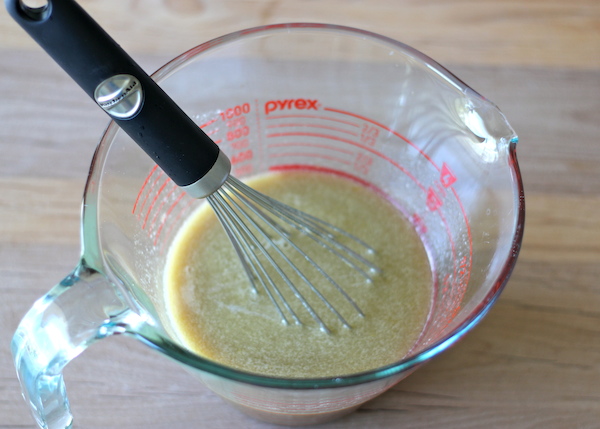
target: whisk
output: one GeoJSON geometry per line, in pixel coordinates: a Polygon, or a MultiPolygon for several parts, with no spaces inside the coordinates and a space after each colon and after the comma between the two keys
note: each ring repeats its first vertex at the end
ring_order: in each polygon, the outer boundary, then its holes
{"type": "Polygon", "coordinates": [[[378,268],[363,255],[373,253],[373,249],[356,237],[326,222],[277,201],[256,191],[230,175],[231,165],[229,159],[219,148],[92,18],[74,0],[48,0],[44,6],[30,7],[21,0],[6,0],[7,9],[12,16],[29,34],[163,170],[177,184],[194,198],[206,198],[223,227],[235,250],[254,291],[264,291],[274,305],[283,323],[302,323],[287,299],[292,296],[298,300],[323,332],[331,332],[322,318],[309,302],[305,294],[311,294],[346,327],[351,326],[320,289],[325,283],[348,303],[356,314],[363,316],[363,312],[344,289],[319,264],[319,256],[311,256],[294,240],[294,231],[309,239],[317,247],[344,262],[368,283],[378,268]],[[309,267],[311,275],[306,274],[305,267],[309,267]]]}

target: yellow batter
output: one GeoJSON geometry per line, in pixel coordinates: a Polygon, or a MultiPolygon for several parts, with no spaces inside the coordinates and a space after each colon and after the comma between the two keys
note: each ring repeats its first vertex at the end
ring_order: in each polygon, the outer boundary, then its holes
{"type": "MultiPolygon", "coordinates": [[[[432,301],[432,275],[424,246],[410,223],[382,196],[354,181],[331,174],[298,171],[267,174],[248,183],[254,188],[276,199],[310,213],[360,237],[377,250],[375,255],[364,254],[382,269],[371,284],[346,265],[303,237],[294,237],[298,242],[311,248],[311,253],[348,293],[365,313],[363,318],[327,283],[319,283],[319,288],[340,311],[353,328],[347,329],[315,298],[309,300],[332,332],[329,336],[321,331],[296,298],[288,294],[288,300],[302,321],[302,325],[283,325],[275,308],[264,292],[253,293],[236,254],[211,209],[206,204],[193,214],[179,232],[169,252],[165,272],[165,290],[170,321],[181,342],[196,353],[231,367],[265,375],[295,378],[300,377],[329,377],[365,371],[393,363],[407,354],[416,342],[426,323],[432,301]]],[[[298,262],[311,279],[317,282],[323,277],[311,273],[311,267],[298,262]]],[[[301,289],[302,281],[295,279],[301,289]]]]}

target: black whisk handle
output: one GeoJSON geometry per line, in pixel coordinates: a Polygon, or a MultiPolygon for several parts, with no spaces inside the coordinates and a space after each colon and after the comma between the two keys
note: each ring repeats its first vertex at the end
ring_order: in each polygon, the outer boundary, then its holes
{"type": "Polygon", "coordinates": [[[146,151],[165,172],[180,186],[187,186],[198,181],[215,165],[220,151],[217,146],[106,32],[73,0],[49,0],[43,7],[29,7],[21,0],[5,0],[6,7],[10,14],[25,30],[134,141],[146,151]]]}

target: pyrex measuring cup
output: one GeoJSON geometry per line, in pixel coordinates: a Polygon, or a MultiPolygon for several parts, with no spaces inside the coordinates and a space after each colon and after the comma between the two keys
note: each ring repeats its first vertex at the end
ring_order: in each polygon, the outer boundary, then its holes
{"type": "Polygon", "coordinates": [[[35,304],[22,321],[13,339],[13,352],[24,394],[40,427],[64,428],[72,423],[62,375],[63,367],[94,341],[117,334],[128,334],[183,365],[220,396],[249,414],[270,422],[297,424],[315,423],[341,416],[388,389],[426,361],[454,343],[481,319],[501,292],[516,261],[523,232],[524,213],[523,190],[516,158],[517,137],[497,108],[428,57],[400,43],[375,34],[338,26],[311,24],[284,24],[240,31],[203,44],[174,59],[154,75],[164,89],[230,157],[234,175],[241,178],[268,171],[300,169],[330,172],[352,178],[383,193],[409,218],[427,246],[434,277],[434,301],[429,321],[420,339],[408,356],[389,366],[364,373],[323,379],[283,379],[242,372],[192,354],[175,340],[165,314],[162,284],[162,270],[167,250],[179,226],[201,202],[186,195],[113,123],[109,126],[95,154],[85,191],[82,220],[82,257],[74,271],[35,304]]]}

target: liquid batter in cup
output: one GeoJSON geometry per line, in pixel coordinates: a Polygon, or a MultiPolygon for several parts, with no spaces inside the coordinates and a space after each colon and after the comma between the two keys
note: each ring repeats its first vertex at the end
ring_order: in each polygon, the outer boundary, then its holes
{"type": "MultiPolygon", "coordinates": [[[[170,318],[175,332],[186,346],[203,356],[238,369],[269,376],[288,377],[333,377],[370,370],[390,364],[404,357],[417,341],[425,325],[431,306],[433,287],[428,258],[422,242],[411,224],[384,196],[354,181],[331,174],[311,172],[270,173],[250,181],[252,187],[278,200],[300,209],[356,235],[376,250],[372,258],[381,270],[370,284],[334,254],[318,262],[345,290],[365,313],[363,317],[325,282],[317,287],[342,314],[352,327],[345,328],[314,294],[306,291],[310,303],[332,331],[331,335],[324,334],[288,289],[287,299],[304,325],[284,325],[264,290],[254,293],[232,246],[213,212],[206,205],[190,217],[174,241],[166,263],[165,285],[170,318]]],[[[314,241],[299,234],[293,241],[300,241],[319,255],[325,255],[314,241]]],[[[310,275],[310,267],[298,260],[303,272],[310,275]]],[[[292,277],[297,287],[302,288],[302,282],[292,277]]]]}

